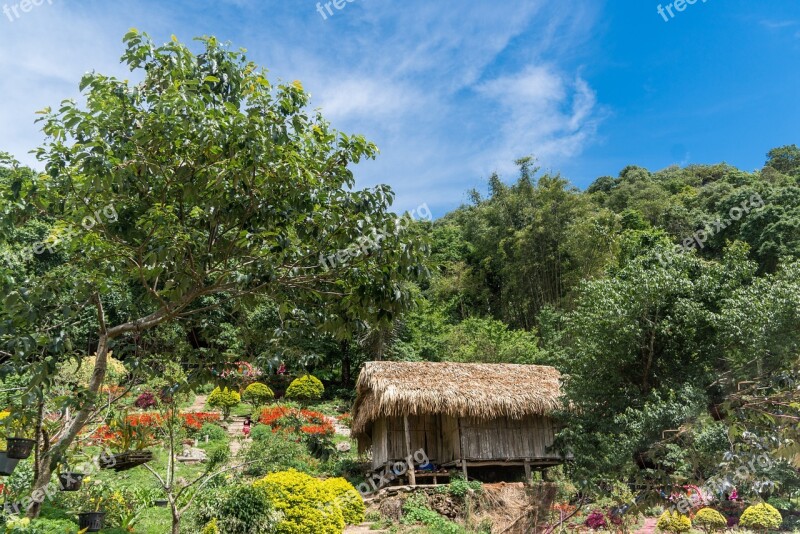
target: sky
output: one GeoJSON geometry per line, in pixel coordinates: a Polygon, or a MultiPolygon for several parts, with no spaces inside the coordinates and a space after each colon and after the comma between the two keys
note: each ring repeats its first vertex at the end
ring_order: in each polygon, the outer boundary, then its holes
{"type": "Polygon", "coordinates": [[[354,167],[359,188],[387,182],[397,194],[395,208],[403,211],[427,204],[438,217],[468,201],[469,189],[485,190],[488,177],[496,171],[506,182],[516,179],[515,159],[535,156],[543,171],[558,172],[582,189],[601,176],[615,176],[629,164],[656,170],[673,165],[726,162],[748,171],[762,167],[768,149],[800,141],[800,0],[660,0],[338,0],[334,3],[305,0],[204,0],[190,1],[0,0],[0,149],[41,170],[42,166],[28,153],[43,142],[34,111],[80,96],[77,86],[82,74],[91,70],[124,78],[131,76],[120,63],[122,37],[131,26],[148,33],[158,42],[212,35],[248,50],[248,58],[268,69],[272,81],[300,80],[312,96],[312,103],[339,131],[362,134],[381,148],[379,158],[354,167]]]}

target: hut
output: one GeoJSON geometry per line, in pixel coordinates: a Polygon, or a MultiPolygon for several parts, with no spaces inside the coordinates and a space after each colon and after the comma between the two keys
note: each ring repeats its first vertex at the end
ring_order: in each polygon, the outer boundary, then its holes
{"type": "MultiPolygon", "coordinates": [[[[357,396],[353,411],[353,436],[357,439],[361,453],[371,450],[372,469],[378,470],[407,460],[413,452],[422,449],[433,464],[445,469],[459,468],[467,475],[470,467],[524,468],[526,477],[530,479],[532,469],[542,469],[562,463],[562,457],[551,448],[556,430],[551,414],[560,406],[560,374],[555,368],[535,365],[419,362],[367,362],[361,372],[357,384],[357,396]]],[[[409,475],[410,483],[416,483],[413,469],[409,475]]]]}

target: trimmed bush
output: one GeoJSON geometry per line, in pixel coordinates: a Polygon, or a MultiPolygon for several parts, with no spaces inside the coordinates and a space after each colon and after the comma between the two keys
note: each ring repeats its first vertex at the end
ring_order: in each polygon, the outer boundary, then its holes
{"type": "MultiPolygon", "coordinates": [[[[61,380],[68,383],[76,383],[82,387],[88,387],[89,383],[91,379],[96,361],[96,356],[88,356],[82,358],[80,362],[73,360],[68,361],[61,365],[58,375],[61,380]]],[[[107,359],[107,369],[104,381],[104,385],[117,386],[127,375],[127,370],[123,362],[112,357],[113,352],[109,352],[107,359]]]]}
{"type": "Polygon", "coordinates": [[[208,436],[209,441],[219,441],[228,442],[228,435],[224,429],[217,425],[210,423],[204,423],[196,435],[199,440],[204,441],[206,436],[208,436]]]}
{"type": "Polygon", "coordinates": [[[727,526],[727,519],[719,512],[711,508],[703,508],[697,512],[693,520],[693,524],[707,533],[717,530],[724,530],[727,526]]]}
{"type": "Polygon", "coordinates": [[[668,510],[662,514],[657,523],[657,528],[662,531],[675,533],[688,532],[691,528],[691,521],[688,517],[681,514],[676,511],[671,512],[668,510]]]}
{"type": "Polygon", "coordinates": [[[346,524],[351,525],[355,525],[363,523],[366,509],[363,499],[357,490],[345,478],[330,478],[323,481],[323,486],[332,492],[342,512],[346,524]]]}
{"type": "Polygon", "coordinates": [[[228,418],[233,407],[237,406],[241,401],[241,397],[238,392],[230,390],[226,387],[223,389],[216,387],[209,396],[207,402],[210,407],[221,409],[224,418],[228,418]]]}
{"type": "Polygon", "coordinates": [[[265,404],[274,398],[274,393],[266,384],[255,382],[245,388],[243,395],[244,400],[256,407],[265,404]]]}
{"type": "Polygon", "coordinates": [[[781,514],[771,505],[764,503],[760,503],[751,506],[746,509],[741,516],[739,522],[740,527],[763,531],[779,529],[783,521],[781,514]]]}
{"type": "Polygon", "coordinates": [[[310,476],[293,470],[269,474],[253,484],[259,488],[264,488],[275,509],[283,513],[283,518],[277,525],[276,534],[299,534],[314,533],[339,534],[343,533],[345,524],[343,515],[334,495],[322,482],[310,476]]]}
{"type": "Polygon", "coordinates": [[[321,398],[324,392],[324,386],[321,381],[312,375],[305,375],[294,380],[288,387],[285,395],[287,399],[300,400],[306,401],[311,400],[317,400],[321,398]]]}

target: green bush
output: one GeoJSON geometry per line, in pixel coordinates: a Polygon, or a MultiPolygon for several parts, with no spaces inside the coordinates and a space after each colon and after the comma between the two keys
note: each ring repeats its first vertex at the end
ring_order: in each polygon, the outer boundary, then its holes
{"type": "Polygon", "coordinates": [[[247,475],[256,477],[263,476],[270,472],[292,469],[311,474],[318,472],[320,464],[318,460],[312,457],[304,443],[296,441],[291,435],[283,432],[277,432],[273,433],[268,425],[256,425],[251,434],[253,442],[244,453],[245,461],[249,464],[244,468],[247,475]]]}
{"type": "Polygon", "coordinates": [[[771,505],[764,503],[760,503],[751,506],[746,509],[741,516],[739,522],[740,527],[763,531],[779,529],[783,521],[781,514],[771,505]]]}
{"type": "Polygon", "coordinates": [[[274,393],[266,384],[255,382],[246,387],[243,394],[244,400],[256,407],[265,404],[274,398],[274,393]]]}
{"type": "MultiPolygon", "coordinates": [[[[96,361],[96,356],[86,356],[79,361],[71,360],[61,365],[58,374],[59,381],[69,384],[77,384],[85,389],[89,385],[93,372],[96,361]]],[[[128,372],[123,362],[112,357],[112,353],[109,352],[107,360],[107,369],[104,381],[104,385],[117,386],[126,377],[128,372]]]]}
{"type": "Polygon", "coordinates": [[[457,524],[450,521],[429,507],[426,497],[422,494],[414,494],[407,499],[403,504],[403,514],[402,523],[409,524],[421,523],[437,534],[464,534],[465,530],[457,524]]]}
{"type": "Polygon", "coordinates": [[[205,440],[205,436],[208,436],[209,441],[221,441],[228,442],[228,435],[226,431],[218,425],[211,423],[204,423],[196,435],[197,439],[201,442],[205,440]]]}
{"type": "Polygon", "coordinates": [[[241,397],[238,392],[230,390],[226,387],[223,389],[216,387],[209,396],[207,402],[210,407],[219,409],[223,412],[223,417],[227,419],[229,416],[232,408],[238,405],[241,401],[241,397]]]}
{"type": "Polygon", "coordinates": [[[727,520],[721,513],[711,508],[703,508],[697,512],[693,520],[693,524],[707,533],[709,533],[715,530],[724,530],[727,526],[727,520]]]}
{"type": "Polygon", "coordinates": [[[323,485],[334,495],[337,503],[341,509],[346,524],[351,525],[361,524],[364,520],[366,509],[363,499],[357,490],[345,478],[330,478],[323,481],[323,485]]]}
{"type": "Polygon", "coordinates": [[[662,514],[657,523],[657,528],[662,531],[675,533],[688,532],[691,528],[691,520],[686,516],[681,514],[676,511],[671,512],[668,510],[662,514]]]}
{"type": "Polygon", "coordinates": [[[76,534],[78,531],[78,525],[72,521],[64,519],[54,519],[41,518],[33,520],[30,524],[30,531],[39,534],[76,534]]]}
{"type": "Polygon", "coordinates": [[[253,484],[257,487],[265,489],[275,509],[283,513],[283,517],[277,526],[276,534],[298,534],[313,533],[340,534],[344,531],[345,523],[341,508],[338,505],[334,495],[322,482],[310,476],[294,470],[290,470],[271,474],[253,484]]]}
{"type": "Polygon", "coordinates": [[[227,534],[259,534],[263,532],[272,532],[276,525],[278,516],[274,512],[265,490],[250,484],[240,484],[211,490],[209,495],[199,503],[196,518],[199,529],[212,533],[227,534]]]}
{"type": "Polygon", "coordinates": [[[288,387],[285,395],[287,399],[306,401],[311,400],[317,400],[321,398],[324,392],[324,387],[321,381],[312,375],[305,375],[294,380],[288,387]]]}

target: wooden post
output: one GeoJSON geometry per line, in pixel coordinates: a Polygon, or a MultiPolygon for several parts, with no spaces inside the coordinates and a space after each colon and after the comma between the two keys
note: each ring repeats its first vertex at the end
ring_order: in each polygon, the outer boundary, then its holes
{"type": "Polygon", "coordinates": [[[411,449],[411,442],[409,424],[407,415],[404,415],[403,421],[404,423],[405,440],[406,444],[408,469],[409,482],[411,486],[416,486],[415,468],[414,463],[413,455],[411,449]]]}
{"type": "Polygon", "coordinates": [[[525,477],[526,483],[531,484],[532,482],[531,469],[530,460],[526,457],[524,461],[525,477]]]}
{"type": "Polygon", "coordinates": [[[458,418],[457,421],[458,425],[459,441],[459,451],[462,469],[465,480],[468,480],[468,473],[467,469],[466,458],[464,457],[463,442],[462,430],[461,425],[461,418],[458,418]]]}

